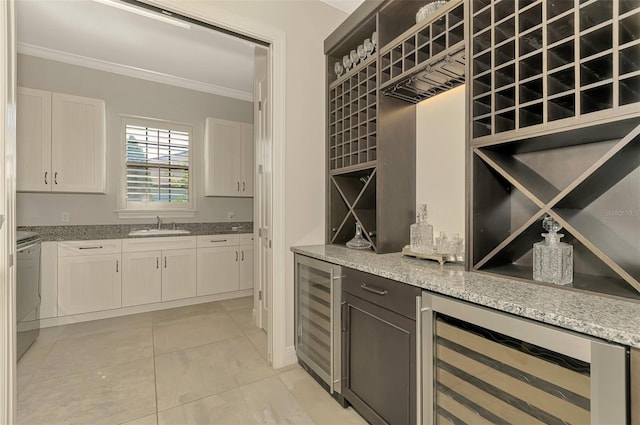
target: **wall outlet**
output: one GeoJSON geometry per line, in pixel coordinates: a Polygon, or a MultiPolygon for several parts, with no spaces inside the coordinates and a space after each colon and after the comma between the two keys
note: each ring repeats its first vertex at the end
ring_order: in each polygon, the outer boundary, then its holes
{"type": "Polygon", "coordinates": [[[231,211],[229,212],[228,213],[228,219],[231,220],[235,218],[235,212],[231,211]]]}
{"type": "Polygon", "coordinates": [[[61,212],[61,222],[69,222],[70,220],[70,213],[68,212],[61,212]]]}

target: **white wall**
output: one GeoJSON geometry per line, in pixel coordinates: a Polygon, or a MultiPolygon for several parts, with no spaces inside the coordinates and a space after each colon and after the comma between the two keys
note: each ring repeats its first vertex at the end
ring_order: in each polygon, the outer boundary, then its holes
{"type": "Polygon", "coordinates": [[[103,99],[106,103],[107,119],[107,195],[91,194],[70,194],[18,193],[17,198],[17,225],[60,225],[62,211],[70,212],[70,222],[65,224],[113,224],[145,222],[150,220],[118,219],[116,212],[121,173],[122,142],[120,138],[121,132],[121,114],[127,114],[187,123],[193,126],[193,146],[195,197],[197,212],[193,219],[176,219],[177,222],[228,222],[228,212],[233,211],[237,216],[231,221],[252,221],[253,201],[249,198],[212,198],[203,196],[203,139],[205,118],[209,116],[253,123],[253,103],[148,81],[30,56],[18,55],[18,85],[38,89],[103,99]]]}
{"type": "Polygon", "coordinates": [[[465,234],[465,87],[463,85],[417,104],[416,112],[416,202],[428,204],[429,221],[434,227],[434,235],[441,231],[457,233],[463,238],[465,234]]]}
{"type": "Polygon", "coordinates": [[[283,282],[274,282],[274,285],[284,285],[286,326],[285,333],[285,345],[291,347],[294,341],[293,326],[293,254],[289,251],[292,245],[324,244],[325,226],[325,61],[323,50],[324,39],[344,20],[347,14],[318,1],[280,1],[276,0],[208,1],[154,0],[155,4],[210,19],[214,22],[230,16],[234,22],[245,21],[250,28],[266,28],[284,33],[286,38],[285,91],[285,139],[276,142],[284,145],[285,165],[284,221],[285,225],[284,247],[286,258],[283,282]]]}

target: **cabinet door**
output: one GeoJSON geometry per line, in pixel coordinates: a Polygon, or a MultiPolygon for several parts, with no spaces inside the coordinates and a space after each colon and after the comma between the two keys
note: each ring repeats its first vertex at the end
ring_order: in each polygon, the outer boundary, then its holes
{"type": "Polygon", "coordinates": [[[152,303],[161,301],[161,294],[162,270],[160,266],[162,255],[162,251],[149,251],[147,252],[131,252],[123,254],[122,276],[122,306],[129,306],[152,303]]]}
{"type": "Polygon", "coordinates": [[[253,197],[254,167],[254,134],[253,125],[243,124],[242,127],[242,137],[240,153],[240,158],[242,170],[241,185],[241,196],[248,197],[253,197]]]}
{"type": "Polygon", "coordinates": [[[416,338],[415,321],[344,292],[342,301],[346,303],[346,319],[343,346],[343,363],[345,380],[343,384],[343,395],[366,420],[373,424],[408,424],[416,422],[416,338]]]}
{"type": "Polygon", "coordinates": [[[204,248],[198,249],[197,274],[197,295],[205,295],[234,291],[240,290],[239,279],[239,268],[240,256],[239,247],[226,247],[204,248]]]}
{"type": "Polygon", "coordinates": [[[52,176],[51,171],[51,92],[19,87],[17,93],[17,123],[16,158],[17,174],[16,187],[17,191],[51,191],[52,176]]]}
{"type": "Polygon", "coordinates": [[[59,257],[58,268],[58,316],[62,316],[117,308],[121,307],[121,254],[116,254],[59,257]]]}
{"type": "Polygon", "coordinates": [[[192,249],[168,250],[162,251],[162,301],[196,297],[196,248],[192,249]]]}
{"type": "Polygon", "coordinates": [[[41,267],[40,271],[41,291],[41,303],[38,318],[42,319],[45,318],[58,317],[58,311],[58,242],[49,241],[47,242],[42,242],[41,251],[41,267]]]}
{"type": "Polygon", "coordinates": [[[205,132],[205,196],[239,196],[242,183],[240,157],[242,133],[242,124],[238,122],[207,118],[205,132]]]}
{"type": "Polygon", "coordinates": [[[68,95],[64,94],[52,93],[52,153],[53,191],[64,192],[105,193],[105,104],[102,100],[68,95]]]}
{"type": "Polygon", "coordinates": [[[254,288],[254,251],[252,246],[239,246],[240,254],[239,282],[239,290],[245,289],[254,288]]]}

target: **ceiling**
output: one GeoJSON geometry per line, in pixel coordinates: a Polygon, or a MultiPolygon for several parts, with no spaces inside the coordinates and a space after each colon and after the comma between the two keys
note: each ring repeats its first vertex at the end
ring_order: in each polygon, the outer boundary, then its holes
{"type": "Polygon", "coordinates": [[[364,2],[364,0],[321,0],[321,1],[347,13],[352,13],[358,6],[364,2]]]}
{"type": "Polygon", "coordinates": [[[180,86],[246,100],[252,100],[253,83],[254,44],[195,25],[188,29],[183,28],[90,0],[23,0],[17,2],[18,51],[24,53],[180,86]]]}

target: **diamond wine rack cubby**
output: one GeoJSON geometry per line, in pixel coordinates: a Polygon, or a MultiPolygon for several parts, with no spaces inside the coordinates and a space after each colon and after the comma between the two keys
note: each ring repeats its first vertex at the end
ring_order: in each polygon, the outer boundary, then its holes
{"type": "Polygon", "coordinates": [[[532,281],[532,249],[534,243],[542,240],[542,220],[548,213],[562,225],[563,240],[574,247],[574,288],[630,298],[640,299],[640,2],[633,0],[471,0],[470,81],[468,111],[471,123],[469,139],[470,194],[469,267],[473,270],[532,281]]]}
{"type": "Polygon", "coordinates": [[[511,277],[532,279],[532,244],[542,239],[542,220],[547,213],[563,226],[564,241],[574,245],[574,288],[640,299],[640,117],[546,134],[511,142],[472,148],[473,173],[472,262],[474,269],[511,277]]]}

